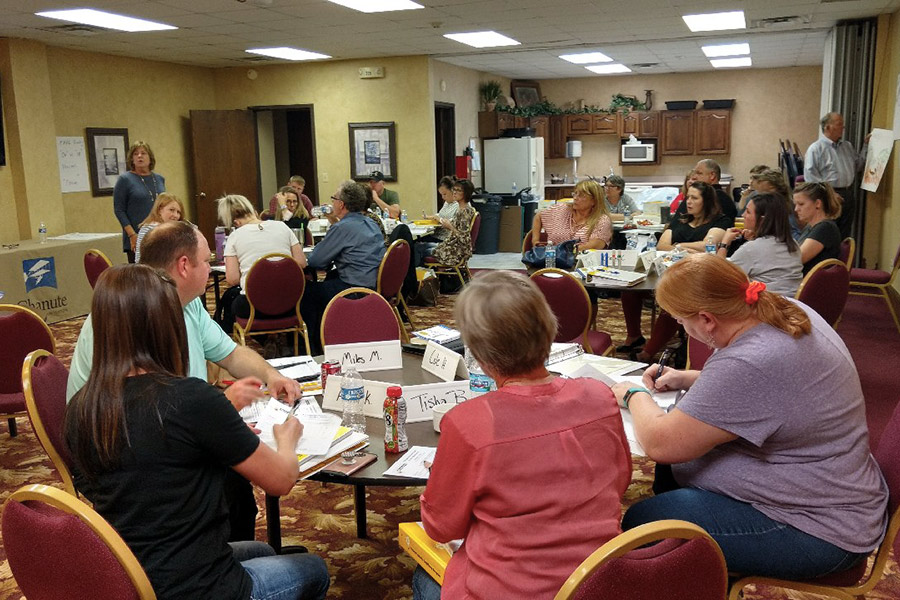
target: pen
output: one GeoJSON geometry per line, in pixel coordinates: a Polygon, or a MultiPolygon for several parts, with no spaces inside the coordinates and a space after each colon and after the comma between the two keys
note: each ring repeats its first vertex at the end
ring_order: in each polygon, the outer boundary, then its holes
{"type": "Polygon", "coordinates": [[[302,400],[298,399],[294,401],[292,409],[290,411],[288,416],[295,416],[297,408],[301,405],[301,401],[302,400]]]}
{"type": "Polygon", "coordinates": [[[671,352],[669,349],[665,349],[659,361],[659,365],[657,373],[654,379],[658,379],[663,374],[666,363],[667,362],[671,352]]]}

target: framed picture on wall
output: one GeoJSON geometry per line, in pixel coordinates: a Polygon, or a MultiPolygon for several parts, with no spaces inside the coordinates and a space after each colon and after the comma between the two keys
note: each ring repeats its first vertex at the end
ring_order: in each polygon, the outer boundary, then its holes
{"type": "Polygon", "coordinates": [[[525,107],[540,103],[542,98],[541,96],[539,83],[535,81],[515,80],[510,83],[512,95],[517,107],[525,107]]]}
{"type": "Polygon", "coordinates": [[[86,128],[86,134],[88,150],[89,170],[91,189],[93,196],[109,196],[113,194],[113,190],[118,177],[126,172],[126,153],[129,145],[127,129],[111,128],[86,128]]]}
{"type": "Polygon", "coordinates": [[[397,175],[395,130],[395,122],[371,122],[369,123],[349,123],[349,137],[351,178],[360,181],[367,180],[373,171],[383,172],[385,181],[396,181],[397,175]]]}

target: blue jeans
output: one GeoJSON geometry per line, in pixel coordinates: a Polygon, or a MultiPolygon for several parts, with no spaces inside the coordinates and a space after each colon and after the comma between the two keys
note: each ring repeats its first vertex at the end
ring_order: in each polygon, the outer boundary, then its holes
{"type": "Polygon", "coordinates": [[[441,586],[420,566],[414,571],[412,582],[413,596],[413,600],[439,600],[441,595],[441,586]]]}
{"type": "Polygon", "coordinates": [[[439,242],[433,241],[424,241],[420,240],[416,242],[414,249],[414,255],[415,265],[419,267],[423,266],[425,258],[433,255],[434,250],[439,244],[439,242]]]}
{"type": "Polygon", "coordinates": [[[323,600],[330,585],[330,578],[325,563],[321,557],[311,554],[300,554],[278,555],[267,543],[243,541],[230,543],[235,558],[248,573],[253,581],[251,600],[323,600]]]}
{"type": "Polygon", "coordinates": [[[661,494],[635,504],[625,514],[622,525],[624,531],[645,523],[663,519],[678,519],[694,523],[704,528],[721,547],[729,571],[794,580],[810,579],[846,570],[865,559],[869,555],[849,552],[783,523],[773,520],[748,504],[711,492],[694,488],[683,488],[661,494]]]}

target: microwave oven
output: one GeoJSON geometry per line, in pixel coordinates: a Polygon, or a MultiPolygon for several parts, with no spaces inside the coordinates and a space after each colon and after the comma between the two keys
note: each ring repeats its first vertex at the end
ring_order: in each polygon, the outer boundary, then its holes
{"type": "Polygon", "coordinates": [[[635,144],[623,144],[621,147],[621,163],[651,163],[655,162],[656,143],[646,143],[642,142],[635,144]]]}

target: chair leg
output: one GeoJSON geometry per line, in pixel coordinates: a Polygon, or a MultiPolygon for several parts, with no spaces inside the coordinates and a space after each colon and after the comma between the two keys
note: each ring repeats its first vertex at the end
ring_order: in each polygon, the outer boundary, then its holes
{"type": "Polygon", "coordinates": [[[466,281],[460,268],[456,267],[454,270],[461,283],[461,287],[463,287],[466,285],[466,281]]]}
{"type": "Polygon", "coordinates": [[[410,310],[401,293],[399,296],[399,301],[403,307],[408,321],[410,325],[411,330],[415,331],[417,328],[412,319],[411,316],[410,310]]]}
{"type": "Polygon", "coordinates": [[[311,349],[307,331],[305,325],[301,332],[304,340],[306,355],[311,355],[311,349]]]}
{"type": "Polygon", "coordinates": [[[396,305],[392,304],[391,306],[392,308],[399,326],[401,335],[401,341],[404,343],[409,343],[410,341],[409,334],[405,326],[401,317],[398,309],[396,305]]]}
{"type": "Polygon", "coordinates": [[[299,354],[299,338],[298,331],[296,328],[293,332],[294,348],[294,356],[298,356],[299,354]]]}
{"type": "Polygon", "coordinates": [[[15,418],[8,418],[8,424],[10,437],[17,437],[17,426],[15,418]]]}
{"type": "Polygon", "coordinates": [[[893,318],[896,327],[900,332],[900,319],[898,319],[898,316],[892,300],[888,291],[886,287],[881,289],[884,299],[893,318]]]}

